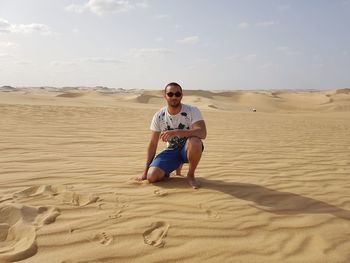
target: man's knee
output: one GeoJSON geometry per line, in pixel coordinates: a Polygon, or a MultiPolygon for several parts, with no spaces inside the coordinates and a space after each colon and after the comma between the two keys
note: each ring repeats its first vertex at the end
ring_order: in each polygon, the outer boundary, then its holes
{"type": "Polygon", "coordinates": [[[203,144],[201,139],[197,137],[190,137],[188,140],[188,149],[194,150],[196,151],[200,151],[201,153],[203,145],[203,144]]]}
{"type": "Polygon", "coordinates": [[[163,170],[157,167],[150,167],[147,174],[147,179],[150,183],[154,183],[163,179],[164,175],[165,174],[163,170]]]}

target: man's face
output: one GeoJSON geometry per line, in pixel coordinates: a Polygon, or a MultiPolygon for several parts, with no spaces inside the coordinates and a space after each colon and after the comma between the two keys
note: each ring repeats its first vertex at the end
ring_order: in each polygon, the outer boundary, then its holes
{"type": "Polygon", "coordinates": [[[165,99],[167,100],[168,106],[176,108],[177,107],[180,105],[182,98],[182,93],[181,88],[180,88],[176,86],[168,86],[164,95],[165,99]]]}

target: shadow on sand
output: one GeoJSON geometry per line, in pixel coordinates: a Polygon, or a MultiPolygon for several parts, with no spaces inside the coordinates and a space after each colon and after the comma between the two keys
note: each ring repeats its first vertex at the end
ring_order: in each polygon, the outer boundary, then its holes
{"type": "MultiPolygon", "coordinates": [[[[267,212],[284,215],[291,214],[331,214],[339,218],[350,220],[350,211],[343,209],[319,200],[288,192],[284,192],[268,188],[260,185],[245,183],[228,182],[203,178],[198,178],[201,184],[201,189],[209,189],[221,192],[243,200],[254,202],[258,206],[253,206],[256,208],[267,212]]],[[[157,186],[170,189],[181,188],[189,188],[185,178],[177,177],[173,177],[164,182],[157,183],[157,186]]]]}

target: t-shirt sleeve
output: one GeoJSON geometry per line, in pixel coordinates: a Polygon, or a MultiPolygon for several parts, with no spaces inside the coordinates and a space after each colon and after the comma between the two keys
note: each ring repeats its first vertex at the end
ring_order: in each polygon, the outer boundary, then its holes
{"type": "Polygon", "coordinates": [[[159,113],[157,113],[155,114],[154,115],[150,126],[150,130],[154,131],[159,132],[161,131],[160,126],[159,117],[159,113]]]}
{"type": "Polygon", "coordinates": [[[193,106],[192,106],[191,110],[192,114],[192,119],[191,124],[193,124],[198,121],[203,120],[202,114],[201,113],[197,107],[193,106]]]}

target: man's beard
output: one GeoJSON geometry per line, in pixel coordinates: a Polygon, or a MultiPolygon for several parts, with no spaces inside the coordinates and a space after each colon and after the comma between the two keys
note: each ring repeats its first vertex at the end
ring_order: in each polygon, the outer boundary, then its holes
{"type": "Polygon", "coordinates": [[[172,108],[178,108],[181,104],[181,102],[170,102],[169,104],[168,102],[168,106],[172,108]]]}

